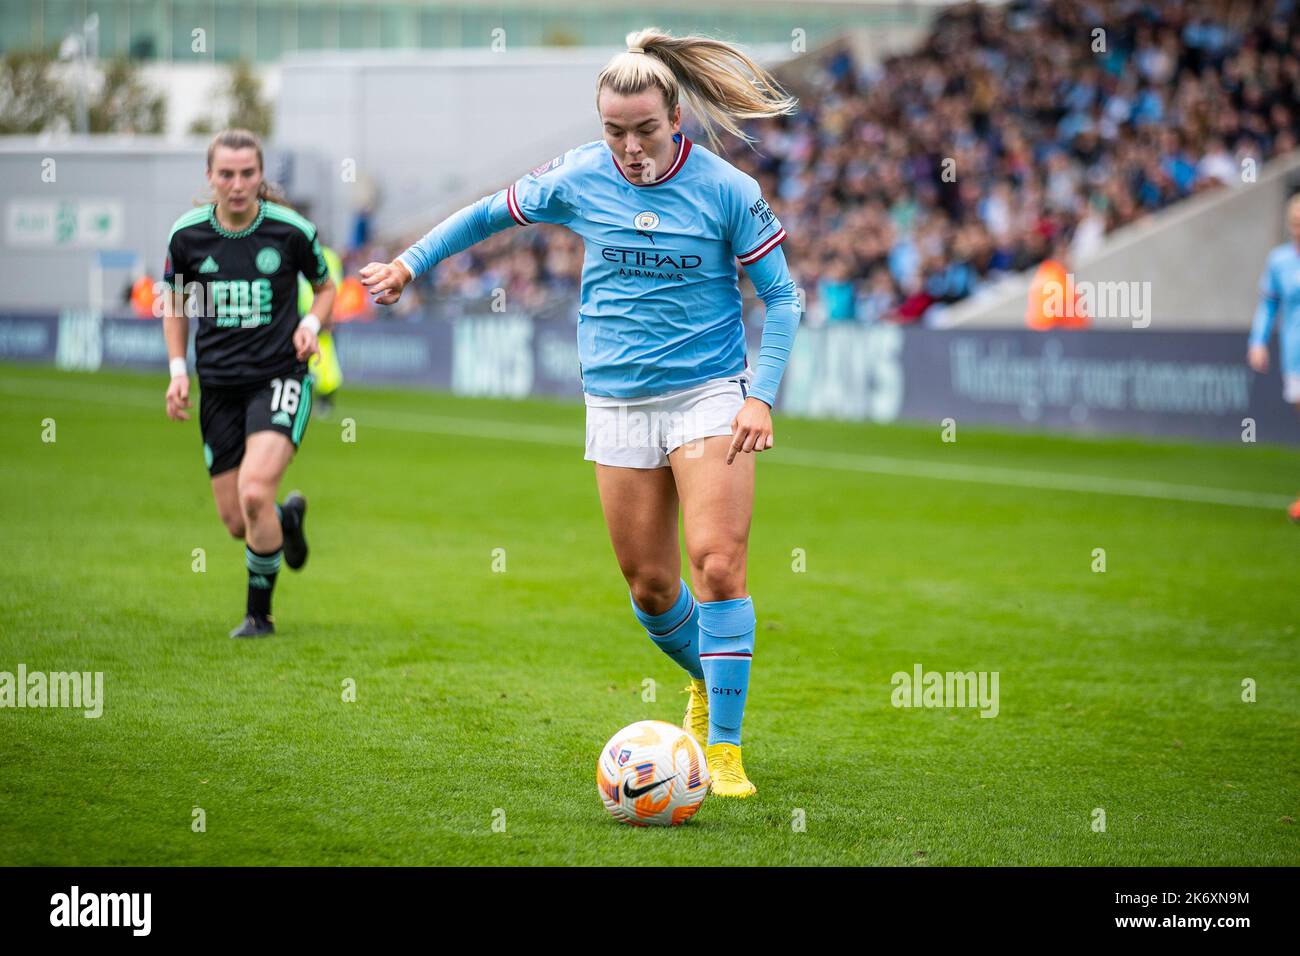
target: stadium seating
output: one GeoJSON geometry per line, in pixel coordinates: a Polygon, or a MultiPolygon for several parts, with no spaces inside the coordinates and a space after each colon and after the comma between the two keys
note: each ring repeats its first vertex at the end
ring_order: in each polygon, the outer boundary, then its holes
{"type": "MultiPolygon", "coordinates": [[[[757,178],[787,230],[786,255],[806,295],[810,321],[922,321],[934,305],[958,302],[997,277],[1033,268],[1062,243],[1085,255],[1110,231],[1202,191],[1240,183],[1247,159],[1258,164],[1295,148],[1300,130],[1300,35],[1287,27],[1288,5],[1078,3],[1037,0],[1000,6],[967,4],[943,12],[918,50],[864,67],[843,51],[823,61],[810,88],[800,88],[799,115],[751,124],[757,152],[732,139],[727,157],[757,178]]],[[[576,294],[583,259],[580,240],[557,226],[508,231],[441,265],[420,291],[426,299],[470,305],[500,288],[526,309],[576,294]]]]}

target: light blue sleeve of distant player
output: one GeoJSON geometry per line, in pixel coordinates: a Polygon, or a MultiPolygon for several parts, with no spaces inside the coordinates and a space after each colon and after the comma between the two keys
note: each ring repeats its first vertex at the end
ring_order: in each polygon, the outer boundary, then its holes
{"type": "Polygon", "coordinates": [[[731,221],[731,241],[733,250],[766,306],[766,312],[752,387],[749,393],[774,408],[781,379],[789,357],[800,316],[796,287],[780,245],[785,236],[784,229],[762,196],[757,182],[747,175],[730,182],[731,221]]]}
{"type": "Polygon", "coordinates": [[[1281,293],[1277,279],[1272,256],[1270,256],[1260,281],[1259,290],[1259,300],[1252,325],[1249,341],[1250,346],[1266,345],[1271,335],[1280,303],[1281,293]]]}
{"type": "Polygon", "coordinates": [[[513,224],[525,225],[537,222],[564,224],[572,218],[574,211],[568,200],[568,192],[563,173],[563,156],[557,158],[521,178],[511,186],[461,209],[438,225],[399,256],[415,277],[445,259],[466,249],[513,224]]]}

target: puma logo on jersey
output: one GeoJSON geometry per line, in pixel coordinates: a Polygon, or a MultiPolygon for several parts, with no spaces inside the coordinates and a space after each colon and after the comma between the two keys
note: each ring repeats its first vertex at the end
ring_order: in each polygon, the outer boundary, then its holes
{"type": "Polygon", "coordinates": [[[207,274],[219,272],[219,267],[215,260],[209,254],[199,267],[198,271],[202,274],[207,274]]]}

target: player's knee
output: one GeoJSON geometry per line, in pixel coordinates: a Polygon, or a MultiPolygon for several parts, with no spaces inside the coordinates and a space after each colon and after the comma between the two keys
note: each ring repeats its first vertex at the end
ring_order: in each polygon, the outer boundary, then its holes
{"type": "Polygon", "coordinates": [[[239,498],[242,515],[245,523],[252,523],[268,509],[274,507],[274,492],[272,487],[267,483],[256,481],[241,484],[239,490],[239,498]]]}
{"type": "Polygon", "coordinates": [[[671,609],[676,598],[680,580],[677,575],[662,571],[654,570],[628,576],[629,589],[636,606],[648,614],[661,614],[671,609]]]}
{"type": "Polygon", "coordinates": [[[713,548],[693,557],[693,575],[700,599],[713,601],[743,597],[745,589],[745,559],[743,550],[736,548],[713,548]]]}
{"type": "Polygon", "coordinates": [[[223,523],[232,538],[242,540],[245,536],[245,524],[242,513],[237,512],[232,514],[223,513],[221,516],[223,523]]]}

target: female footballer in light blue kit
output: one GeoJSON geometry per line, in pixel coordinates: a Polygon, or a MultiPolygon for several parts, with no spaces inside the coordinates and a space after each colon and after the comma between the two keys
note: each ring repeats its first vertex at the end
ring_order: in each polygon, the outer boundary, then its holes
{"type": "Polygon", "coordinates": [[[705,747],[715,795],[745,798],[757,791],[742,767],[740,733],[754,648],[755,612],[746,585],[746,557],[753,498],[755,453],[773,447],[771,411],[800,316],[796,290],[780,246],[786,235],[755,180],[682,134],[680,97],[686,96],[716,147],[716,126],[742,137],[737,120],[792,113],[796,104],[773,78],[740,50],[723,42],[696,36],[678,38],[649,28],[628,35],[628,51],[614,56],[597,79],[597,105],[605,138],[577,147],[448,218],[391,263],[372,263],[361,270],[362,281],[380,305],[395,303],[406,285],[436,263],[509,226],[545,222],[565,225],[585,240],[578,341],[587,416],[586,459],[594,461],[599,495],[617,560],[629,586],[633,612],[657,645],[692,676],[685,725],[705,747]],[[767,308],[756,367],[747,363],[736,259],[743,265],[767,308]],[[680,506],[696,599],[681,576],[677,523],[680,506]]]}

